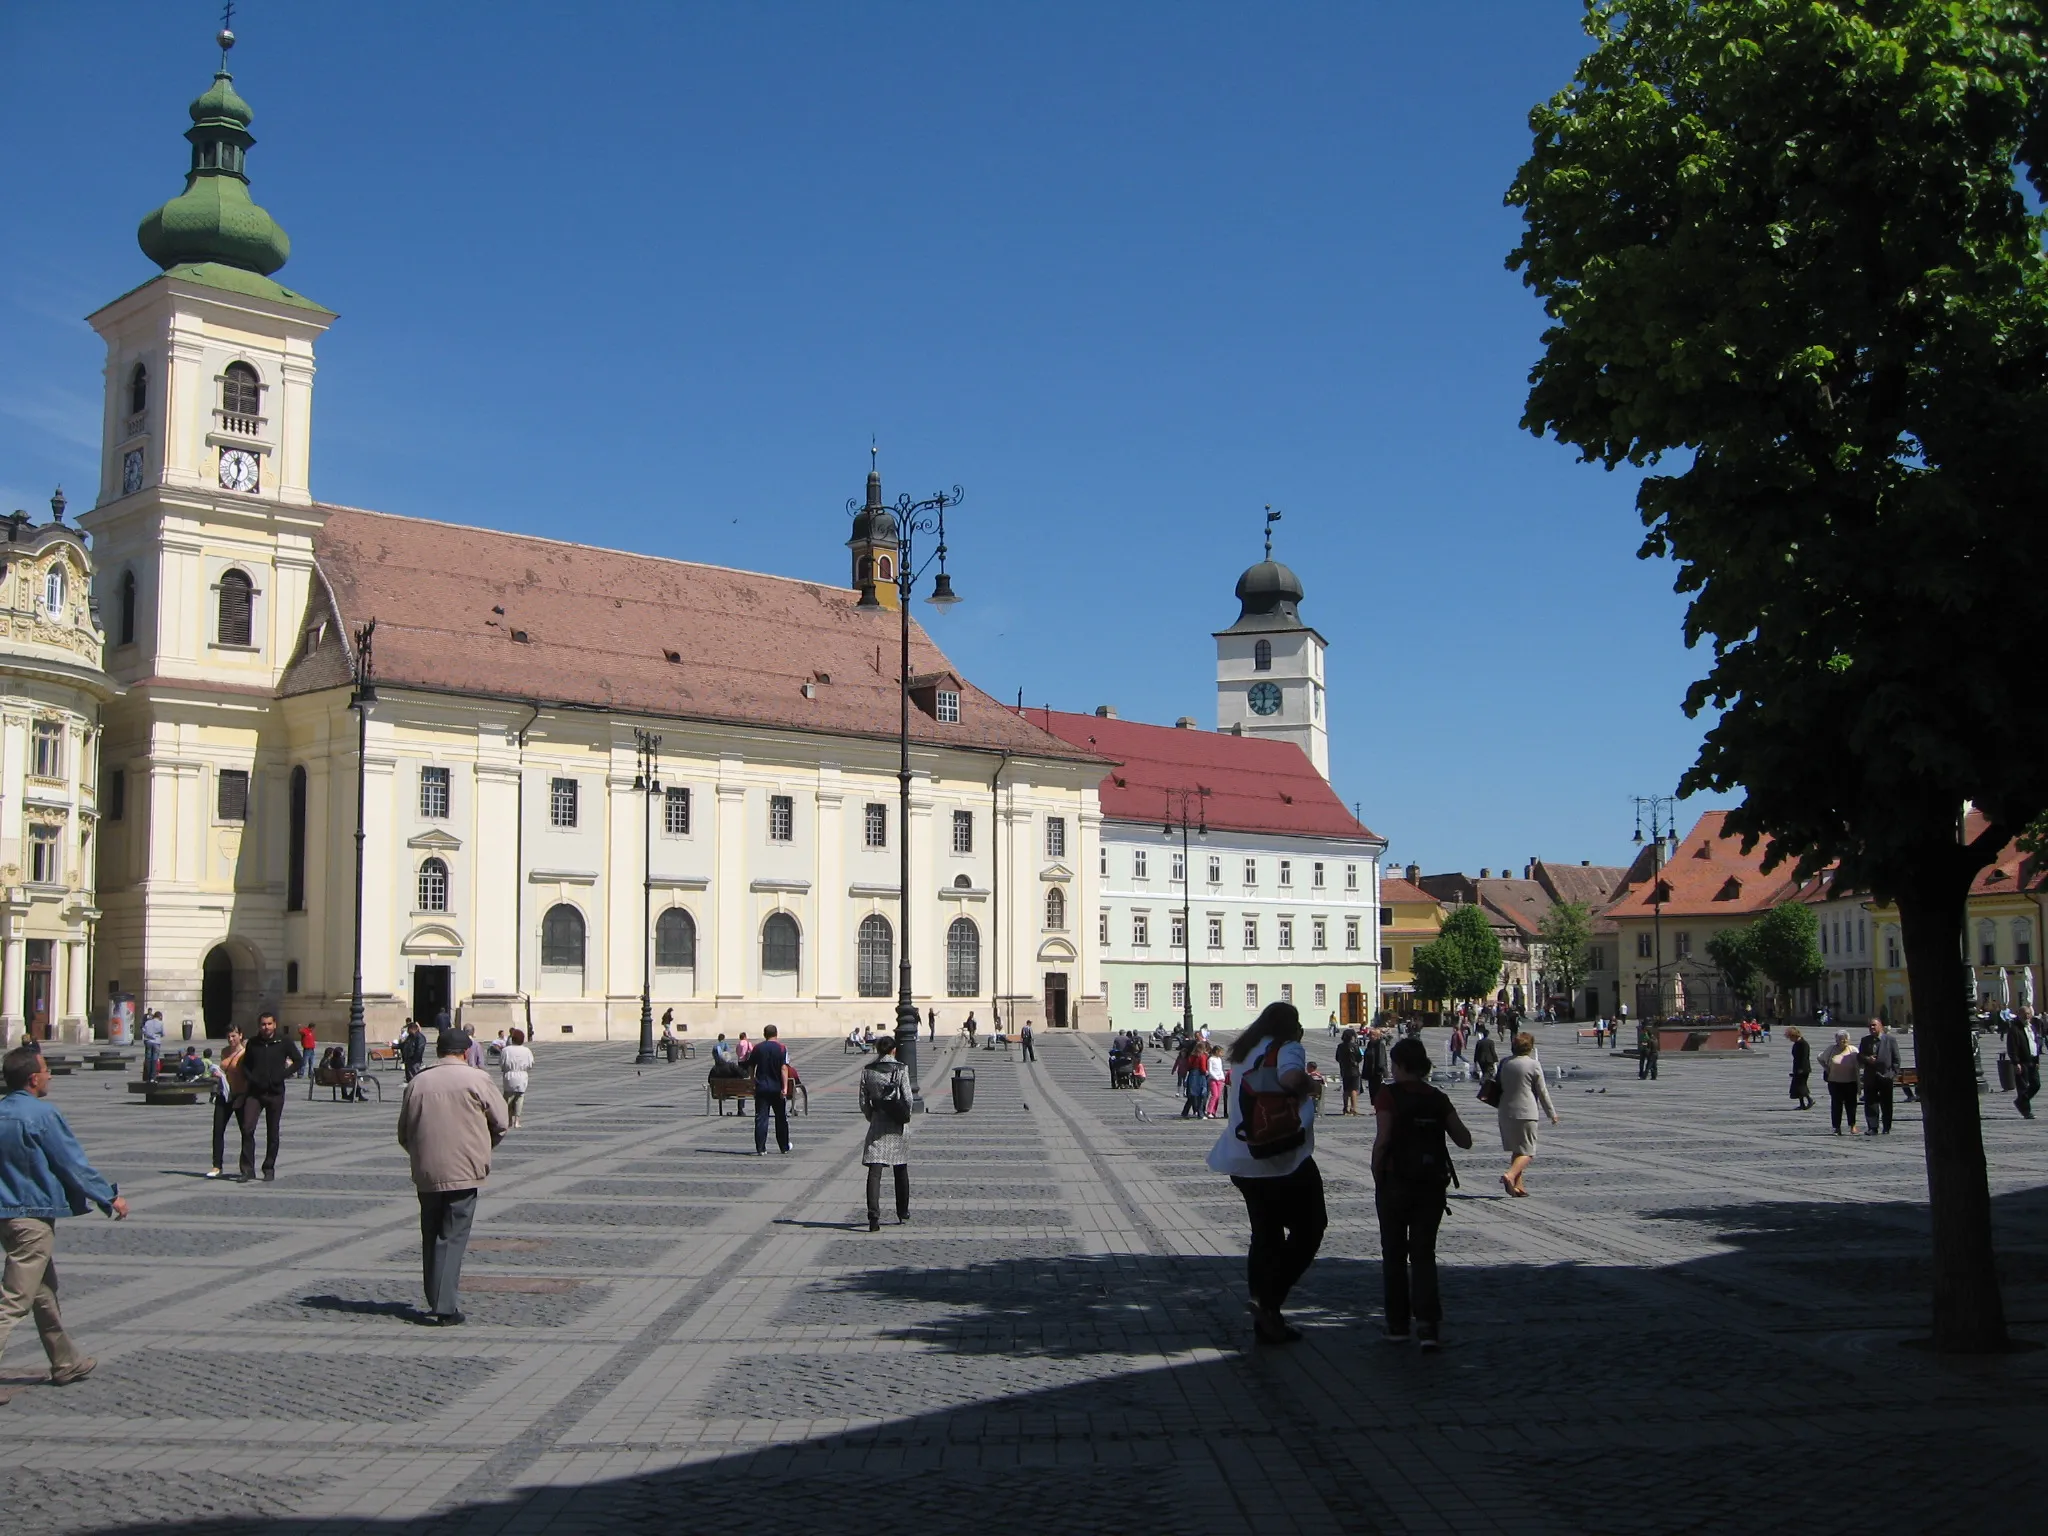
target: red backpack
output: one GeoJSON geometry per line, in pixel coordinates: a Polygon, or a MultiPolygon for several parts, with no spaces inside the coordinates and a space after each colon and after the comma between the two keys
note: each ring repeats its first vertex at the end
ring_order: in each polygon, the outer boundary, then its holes
{"type": "Polygon", "coordinates": [[[1246,1062],[1239,1073],[1240,1121],[1235,1132],[1252,1157],[1262,1159],[1276,1157],[1303,1146],[1308,1132],[1301,1120],[1300,1099],[1277,1086],[1278,1041],[1268,1041],[1258,1060],[1246,1062]],[[1255,1073],[1267,1069],[1275,1073],[1275,1090],[1257,1090],[1251,1085],[1255,1073]]]}

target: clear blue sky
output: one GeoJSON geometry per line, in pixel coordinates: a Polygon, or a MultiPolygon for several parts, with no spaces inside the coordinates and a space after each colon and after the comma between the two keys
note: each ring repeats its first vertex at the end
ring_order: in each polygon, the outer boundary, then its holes
{"type": "MultiPolygon", "coordinates": [[[[846,579],[844,498],[859,492],[875,433],[889,492],[968,488],[950,540],[961,604],[933,628],[966,673],[1000,698],[1214,725],[1213,644],[1270,503],[1286,510],[1275,549],[1306,581],[1305,615],[1329,640],[1334,782],[1403,863],[1473,870],[1541,857],[1625,861],[1633,793],[1669,793],[1699,739],[1678,701],[1705,658],[1685,651],[1668,568],[1637,562],[1632,486],[1517,428],[1542,316],[1503,261],[1519,225],[1500,197],[1528,146],[1527,108],[1563,84],[1582,49],[1579,0],[1468,0],[1463,4],[623,4],[247,2],[237,9],[236,84],[255,109],[252,190],[294,240],[283,281],[340,312],[319,353],[313,486],[324,499],[830,581],[846,579]]],[[[186,103],[208,84],[218,8],[190,0],[0,9],[10,210],[0,329],[0,502],[37,510],[60,480],[81,510],[95,484],[101,349],[81,317],[154,272],[133,241],[139,217],[181,188],[186,103]]]]}

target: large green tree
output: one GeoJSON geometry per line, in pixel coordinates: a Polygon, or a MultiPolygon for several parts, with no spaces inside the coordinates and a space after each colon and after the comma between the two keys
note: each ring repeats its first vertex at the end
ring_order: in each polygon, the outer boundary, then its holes
{"type": "Polygon", "coordinates": [[[1783,999],[1803,987],[1816,986],[1826,975],[1826,963],[1818,947],[1818,921],[1812,909],[1801,901],[1786,901],[1764,912],[1746,932],[1747,948],[1756,969],[1783,999]]]}
{"type": "Polygon", "coordinates": [[[1471,904],[1455,905],[1447,916],[1437,939],[1415,950],[1411,963],[1417,995],[1428,999],[1455,1002],[1484,998],[1492,991],[1502,966],[1502,948],[1481,907],[1471,904]]]}
{"type": "Polygon", "coordinates": [[[1523,422],[1608,467],[1641,467],[1642,555],[1676,561],[1688,643],[1711,642],[1712,665],[1685,703],[1714,721],[1679,789],[1742,792],[1729,826],[1807,874],[1838,861],[1845,882],[1897,900],[1911,975],[1933,1239],[1935,1343],[1958,1352],[2006,1348],[1957,936],[1971,877],[2048,805],[2048,713],[2039,706],[2038,638],[2011,606],[2048,568],[2048,270],[2024,183],[2045,191],[2043,111],[2048,85],[2037,0],[1589,0],[1585,25],[1595,44],[1568,87],[1533,112],[1534,150],[1507,197],[1525,212],[1525,236],[1511,257],[1550,315],[1523,422]],[[1967,799],[1987,814],[1982,835],[1964,842],[1958,816],[1967,799]]]}
{"type": "Polygon", "coordinates": [[[1592,931],[1591,909],[1582,902],[1561,902],[1553,905],[1544,915],[1539,924],[1538,943],[1542,953],[1542,969],[1551,987],[1576,1004],[1580,987],[1590,970],[1588,952],[1592,931]]]}
{"type": "Polygon", "coordinates": [[[1755,1002],[1760,975],[1749,928],[1719,930],[1710,937],[1705,947],[1708,958],[1714,963],[1738,1001],[1746,1004],[1755,1002]]]}

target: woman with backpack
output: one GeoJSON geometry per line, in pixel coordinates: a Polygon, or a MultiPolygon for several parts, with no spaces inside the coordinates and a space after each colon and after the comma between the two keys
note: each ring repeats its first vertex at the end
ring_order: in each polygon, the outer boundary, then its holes
{"type": "Polygon", "coordinates": [[[1184,1100],[1180,1118],[1206,1118],[1210,1087],[1207,1046],[1195,1041],[1184,1054],[1183,1088],[1184,1100]]]}
{"type": "Polygon", "coordinates": [[[1328,1222],[1323,1187],[1314,1156],[1314,1112],[1300,1017],[1292,1003],[1271,1003],[1227,1051],[1234,1068],[1225,1129],[1207,1159],[1211,1170],[1229,1175],[1245,1202],[1251,1231],[1246,1270],[1255,1338],[1266,1344],[1289,1343],[1301,1337],[1281,1313],[1288,1295],[1315,1258],[1328,1222]]]}
{"type": "Polygon", "coordinates": [[[1539,1106],[1554,1127],[1560,1120],[1545,1086],[1541,1066],[1532,1058],[1536,1043],[1532,1034],[1523,1030],[1512,1037],[1512,1056],[1498,1069],[1499,1091],[1497,1110],[1502,1148],[1511,1158],[1510,1168],[1500,1178],[1507,1195],[1518,1198],[1527,1196],[1522,1178],[1536,1150],[1539,1106]]]}
{"type": "Polygon", "coordinates": [[[868,1125],[861,1158],[866,1167],[866,1197],[869,1232],[880,1231],[880,1186],[884,1168],[892,1168],[898,1225],[908,1222],[910,1193],[905,1132],[911,1116],[911,1095],[907,1071],[895,1057],[896,1043],[894,1036],[880,1033],[874,1040],[875,1059],[861,1071],[859,1086],[859,1105],[868,1125]]]}
{"type": "Polygon", "coordinates": [[[1448,1097],[1428,1083],[1430,1062],[1423,1042],[1408,1038],[1391,1047],[1392,1081],[1374,1102],[1378,1128],[1370,1158],[1382,1247],[1386,1340],[1403,1343],[1410,1335],[1411,1306],[1419,1348],[1437,1350],[1442,1313],[1437,1281],[1435,1246],[1439,1226],[1447,1208],[1447,1188],[1455,1178],[1445,1138],[1469,1151],[1474,1141],[1448,1097]]]}

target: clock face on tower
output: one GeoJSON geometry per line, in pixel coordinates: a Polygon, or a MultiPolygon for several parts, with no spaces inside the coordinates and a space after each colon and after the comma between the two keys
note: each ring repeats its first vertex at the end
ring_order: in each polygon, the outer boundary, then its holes
{"type": "Polygon", "coordinates": [[[255,493],[259,483],[258,462],[256,455],[241,449],[223,449],[220,455],[218,477],[221,488],[244,493],[255,493]]]}
{"type": "Polygon", "coordinates": [[[143,449],[137,448],[126,451],[123,461],[123,495],[132,494],[142,489],[143,479],[143,449]]]}
{"type": "Polygon", "coordinates": [[[1248,702],[1253,712],[1260,716],[1270,716],[1278,713],[1282,702],[1282,692],[1276,684],[1265,680],[1253,685],[1248,693],[1248,702]]]}

